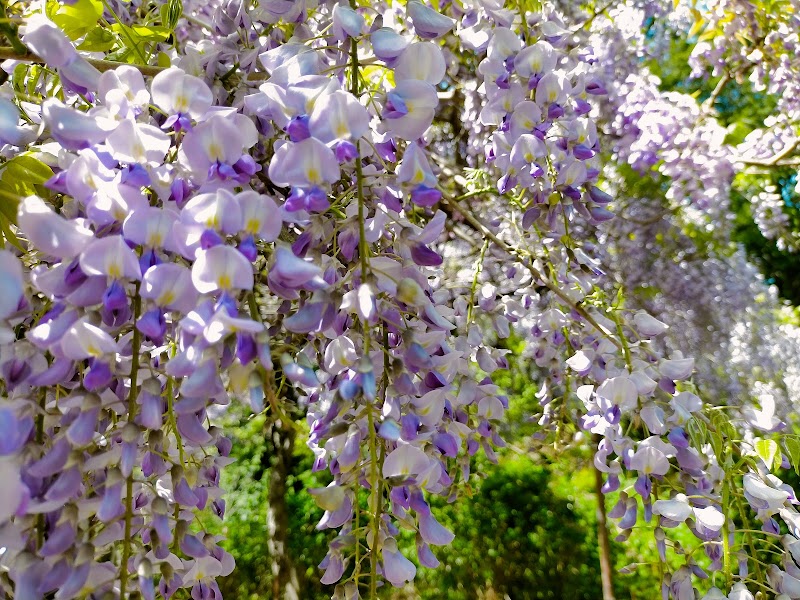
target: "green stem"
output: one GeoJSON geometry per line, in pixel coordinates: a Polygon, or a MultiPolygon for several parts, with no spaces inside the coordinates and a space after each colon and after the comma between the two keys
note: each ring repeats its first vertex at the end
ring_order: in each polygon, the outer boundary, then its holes
{"type": "Polygon", "coordinates": [[[725,516],[725,523],[722,530],[723,538],[723,569],[726,579],[726,590],[730,590],[732,586],[731,555],[729,523],[730,494],[729,482],[723,481],[722,504],[723,513],[725,516]]]}
{"type": "MultiPolygon", "coordinates": [[[[131,533],[133,513],[133,472],[127,476],[126,490],[123,549],[120,567],[120,599],[125,600],[128,577],[128,564],[131,553],[131,533]]],[[[130,386],[128,398],[128,410],[127,423],[133,423],[136,415],[137,403],[137,383],[139,367],[139,357],[141,350],[141,335],[138,329],[134,326],[132,344],[132,361],[130,375],[130,386]]],[[[137,282],[133,302],[133,322],[138,321],[141,313],[141,307],[140,286],[137,282]]]]}
{"type": "Polygon", "coordinates": [[[755,558],[757,551],[750,523],[746,515],[744,504],[741,497],[736,496],[736,503],[745,529],[739,531],[743,531],[748,544],[750,547],[750,557],[754,562],[755,569],[758,579],[763,581],[764,577],[759,562],[755,558]]]}
{"type": "Polygon", "coordinates": [[[177,426],[177,422],[173,407],[174,401],[173,397],[174,393],[173,388],[173,380],[171,377],[167,377],[165,392],[166,396],[168,413],[168,421],[173,432],[176,438],[176,442],[179,455],[179,459],[181,466],[185,466],[186,463],[184,453],[184,449],[180,432],[177,426]]]}
{"type": "Polygon", "coordinates": [[[492,192],[496,192],[496,188],[482,188],[480,189],[471,191],[456,197],[453,199],[457,202],[466,199],[492,192]]]}
{"type": "Polygon", "coordinates": [[[630,350],[627,339],[624,334],[622,322],[619,316],[618,312],[612,312],[614,321],[616,325],[617,334],[621,343],[624,357],[629,372],[632,372],[632,362],[630,350]]]}
{"type": "MultiPolygon", "coordinates": [[[[37,445],[42,445],[44,440],[44,420],[46,401],[46,389],[42,387],[39,404],[40,410],[36,418],[36,437],[37,445]]],[[[42,513],[37,516],[36,522],[37,544],[36,546],[37,550],[41,548],[44,542],[45,515],[42,513]]]]}
{"type": "Polygon", "coordinates": [[[522,2],[519,0],[517,2],[518,15],[519,14],[521,21],[521,26],[524,40],[526,44],[528,43],[530,34],[527,19],[527,12],[523,6],[522,2]]]}
{"type": "Polygon", "coordinates": [[[472,323],[473,317],[475,297],[479,276],[482,270],[486,252],[487,252],[489,245],[489,240],[488,238],[484,240],[475,268],[473,279],[470,291],[470,297],[467,316],[467,323],[468,327],[472,323]]]}
{"type": "MultiPolygon", "coordinates": [[[[371,517],[372,545],[370,549],[370,578],[369,583],[370,589],[369,596],[370,600],[377,598],[377,572],[380,523],[382,486],[379,480],[377,438],[375,427],[375,422],[372,405],[367,405],[367,423],[369,434],[368,446],[370,466],[371,517]]],[[[365,206],[362,163],[360,155],[359,142],[356,142],[357,156],[355,160],[357,184],[357,191],[359,238],[359,249],[362,285],[366,283],[369,265],[368,260],[368,248],[365,229],[365,206]]],[[[358,43],[353,37],[350,48],[351,72],[350,91],[357,98],[360,92],[359,85],[358,43]]],[[[369,360],[370,342],[370,331],[368,322],[362,321],[363,355],[369,360]]]]}
{"type": "Polygon", "coordinates": [[[2,21],[0,24],[0,30],[8,40],[14,50],[18,52],[24,53],[28,50],[18,37],[18,32],[17,27],[12,20],[7,18],[7,4],[5,0],[0,0],[0,20],[2,21]]]}
{"type": "MultiPolygon", "coordinates": [[[[286,427],[296,431],[300,431],[293,419],[281,408],[280,403],[278,399],[280,392],[275,393],[274,388],[274,378],[263,366],[259,365],[257,369],[261,379],[264,395],[270,406],[273,413],[273,418],[279,419],[286,427]]],[[[258,306],[254,291],[247,294],[247,300],[251,319],[256,322],[263,323],[258,306]]]]}
{"type": "Polygon", "coordinates": [[[373,501],[372,514],[372,546],[370,549],[370,600],[375,600],[377,597],[377,565],[378,553],[377,555],[381,505],[379,494],[382,494],[382,486],[378,483],[377,464],[377,438],[374,425],[373,411],[369,409],[368,414],[369,442],[370,464],[370,473],[371,497],[373,501]]]}
{"type": "Polygon", "coordinates": [[[258,322],[261,322],[260,314],[254,292],[252,292],[247,294],[247,298],[250,315],[251,319],[258,322]]]}
{"type": "MultiPolygon", "coordinates": [[[[355,545],[355,550],[354,569],[352,577],[357,583],[359,578],[361,575],[361,558],[360,556],[361,544],[357,541],[355,545]]],[[[361,510],[358,495],[356,493],[356,499],[354,503],[354,515],[355,525],[353,531],[357,536],[360,531],[360,516],[361,510]]]]}

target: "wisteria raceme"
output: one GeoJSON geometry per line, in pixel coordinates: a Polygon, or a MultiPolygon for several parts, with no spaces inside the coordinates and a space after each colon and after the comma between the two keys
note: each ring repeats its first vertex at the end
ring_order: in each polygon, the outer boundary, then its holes
{"type": "MultiPolygon", "coordinates": [[[[695,178],[705,179],[711,177],[713,183],[703,182],[703,187],[695,187],[693,193],[703,210],[689,215],[693,221],[697,221],[701,224],[705,222],[708,217],[707,213],[710,209],[714,211],[711,215],[717,215],[719,210],[724,215],[725,202],[727,198],[726,190],[730,185],[732,156],[730,158],[730,151],[719,147],[720,134],[709,136],[703,134],[687,148],[686,143],[686,133],[670,133],[668,131],[654,129],[655,133],[658,137],[658,142],[651,147],[648,167],[658,164],[663,173],[670,177],[675,185],[674,179],[695,178]],[[669,170],[671,162],[676,163],[676,168],[669,170]],[[718,140],[709,144],[709,140],[718,140]],[[718,164],[721,159],[722,169],[718,164]]],[[[787,411],[786,404],[776,405],[775,394],[782,396],[783,394],[773,387],[771,393],[765,390],[761,392],[760,397],[761,408],[754,411],[748,409],[744,411],[744,419],[753,427],[763,430],[772,430],[780,425],[780,420],[776,415],[776,411],[787,411]]],[[[680,123],[687,111],[675,112],[671,118],[665,119],[657,112],[662,110],[657,103],[645,104],[642,113],[632,120],[632,125],[640,122],[650,127],[661,119],[664,124],[671,126],[676,121],[680,123]]],[[[673,283],[667,283],[663,289],[684,298],[698,298],[697,293],[681,294],[681,286],[686,280],[686,275],[681,273],[677,264],[668,260],[666,265],[668,274],[672,270],[676,279],[673,283]]],[[[651,431],[663,430],[662,420],[666,415],[657,402],[648,405],[642,413],[642,417],[651,431]]],[[[652,234],[640,231],[641,227],[631,223],[628,227],[629,232],[632,228],[635,234],[621,235],[619,239],[633,242],[630,249],[621,251],[620,256],[641,258],[630,251],[638,245],[638,241],[644,233],[645,238],[649,238],[652,234]]],[[[741,337],[741,331],[739,327],[734,327],[735,321],[729,325],[725,323],[730,341],[726,343],[738,357],[734,359],[737,363],[742,360],[739,348],[744,340],[741,337]]],[[[778,354],[773,358],[768,358],[762,354],[757,354],[762,360],[753,360],[753,364],[761,365],[772,364],[778,368],[770,375],[777,383],[783,378],[781,360],[781,356],[792,355],[790,354],[778,354]],[[774,363],[776,358],[779,363],[774,363]]],[[[626,55],[617,47],[599,64],[610,65],[612,69],[624,61],[626,55]]],[[[582,353],[577,353],[568,363],[575,368],[587,370],[591,369],[591,361],[582,353]]],[[[641,129],[636,128],[631,131],[620,134],[630,136],[627,141],[623,138],[618,147],[627,151],[631,141],[641,139],[642,133],[641,129]]],[[[693,135],[698,135],[694,129],[697,125],[692,121],[702,121],[704,117],[700,116],[700,111],[696,110],[693,119],[689,111],[684,131],[693,135]]],[[[549,408],[552,404],[552,392],[543,388],[542,398],[545,403],[544,418],[547,421],[554,412],[549,408]]],[[[625,264],[623,272],[627,278],[632,268],[634,272],[647,264],[635,259],[636,265],[625,264]]],[[[735,386],[729,393],[734,397],[743,391],[737,379],[729,379],[735,386]]],[[[766,342],[754,340],[746,343],[754,343],[762,348],[767,348],[775,343],[771,339],[766,342]]],[[[753,293],[748,291],[745,295],[727,292],[725,297],[736,298],[746,298],[753,293]]],[[[628,515],[634,518],[634,521],[627,520],[625,527],[629,527],[631,523],[635,522],[635,513],[623,510],[618,516],[628,515]]],[[[653,271],[643,271],[644,276],[640,281],[647,282],[652,281],[653,271]]],[[[608,34],[608,24],[600,22],[598,26],[600,31],[604,32],[604,39],[608,34]]],[[[702,263],[703,276],[707,276],[714,272],[709,273],[709,263],[702,263]]],[[[552,315],[558,317],[556,332],[558,325],[562,326],[567,322],[563,315],[552,315]]],[[[651,86],[651,96],[655,99],[662,97],[661,93],[651,86]]],[[[679,96],[675,95],[674,99],[663,98],[661,106],[670,106],[665,102],[679,100],[679,96]]],[[[685,593],[692,593],[690,581],[684,577],[680,580],[690,586],[685,589],[685,593]]],[[[651,223],[656,224],[663,218],[663,214],[654,219],[650,213],[646,219],[652,219],[651,223]]],[[[743,283],[737,282],[733,285],[748,285],[749,277],[745,271],[743,283]]],[[[709,287],[698,281],[698,289],[709,290],[714,290],[715,287],[709,287]]],[[[623,103],[628,102],[629,93],[622,93],[619,97],[623,103]]],[[[603,263],[608,265],[610,261],[616,260],[613,254],[606,257],[603,263]]],[[[712,550],[712,555],[720,551],[720,543],[716,542],[716,548],[712,550]]],[[[769,319],[769,308],[766,307],[763,317],[769,319]]],[[[640,489],[647,491],[647,485],[644,481],[640,489]]],[[[682,193],[671,192],[676,197],[683,197],[682,193]]],[[[774,326],[767,323],[763,325],[766,330],[774,326]]],[[[693,100],[685,106],[690,108],[695,105],[693,100]]],[[[685,322],[674,321],[680,324],[685,330],[685,322]]],[[[680,595],[680,588],[674,588],[674,592],[680,595]]],[[[621,506],[634,506],[629,503],[623,502],[621,506]]],[[[659,328],[655,328],[649,334],[657,333],[659,328]]],[[[721,291],[718,283],[714,283],[716,289],[721,291]]],[[[680,433],[675,433],[676,439],[680,440],[680,433]]],[[[710,375],[712,379],[717,379],[719,375],[710,375]]],[[[611,71],[613,77],[618,77],[618,74],[611,71]]],[[[664,315],[669,319],[669,312],[665,312],[664,315]]],[[[548,360],[552,360],[555,355],[551,354],[548,360]]],[[[757,385],[756,388],[764,388],[764,385],[757,385]]],[[[666,310],[674,309],[674,304],[670,304],[670,309],[666,310]]],[[[735,309],[729,314],[734,315],[737,309],[735,309]]],[[[726,272],[723,270],[717,268],[717,272],[726,272]]],[[[755,306],[756,311],[764,310],[755,306]]],[[[661,540],[661,544],[664,539],[662,530],[661,540]]],[[[631,87],[636,91],[642,88],[631,87]]],[[[554,327],[550,326],[548,330],[553,331],[554,327]]],[[[682,340],[682,346],[686,345],[685,340],[682,340]]],[[[735,277],[741,277],[735,271],[735,277]]],[[[715,298],[711,303],[719,302],[715,298]]],[[[693,462],[684,457],[684,461],[693,462]]],[[[741,268],[736,264],[733,268],[741,268]]],[[[697,307],[697,303],[693,303],[693,307],[697,307]]],[[[682,418],[675,421],[681,423],[682,418]]],[[[660,282],[663,278],[656,277],[660,282]]],[[[689,405],[696,407],[696,403],[689,405]]],[[[723,259],[722,264],[728,261],[723,259]]],[[[713,540],[707,543],[714,544],[713,540]]],[[[695,346],[701,347],[702,343],[695,346]]],[[[776,584],[775,589],[780,589],[776,584]]],[[[665,588],[668,592],[670,587],[665,588]]],[[[631,60],[628,64],[635,62],[631,60]]],[[[754,282],[756,286],[761,285],[754,282]]],[[[660,468],[664,467],[662,462],[660,468]]],[[[748,313],[752,310],[748,308],[748,313]]],[[[765,387],[769,389],[769,384],[765,387]]],[[[684,270],[685,266],[681,265],[684,270]]],[[[727,283],[723,285],[731,285],[727,283]]],[[[715,563],[720,567],[719,563],[715,563]]]]}
{"type": "MultiPolygon", "coordinates": [[[[718,3],[705,17],[703,39],[695,45],[690,60],[695,75],[700,76],[704,69],[711,69],[713,74],[721,77],[719,85],[724,87],[729,81],[746,82],[759,92],[766,92],[776,99],[773,112],[737,146],[732,158],[745,172],[784,167],[796,170],[797,164],[796,152],[798,145],[796,132],[798,79],[797,70],[797,2],[787,2],[783,10],[773,12],[761,3],[735,0],[718,3]]],[[[778,200],[767,190],[749,187],[746,191],[750,197],[756,222],[765,237],[776,241],[780,249],[797,250],[796,234],[786,224],[792,203],[789,199],[778,200]]]]}
{"type": "MultiPolygon", "coordinates": [[[[613,260],[615,255],[623,261],[620,271],[628,282],[625,287],[648,286],[653,279],[653,267],[666,258],[660,275],[654,278],[665,283],[660,288],[661,301],[673,297],[664,304],[671,306],[668,310],[659,309],[650,302],[644,303],[657,315],[676,326],[680,326],[682,336],[687,333],[685,320],[673,320],[677,314],[674,310],[681,304],[680,298],[693,298],[692,306],[687,306],[686,319],[706,319],[710,317],[722,320],[712,328],[699,329],[700,339],[712,332],[716,334],[727,331],[719,350],[728,353],[729,359],[722,358],[718,364],[724,364],[728,361],[745,366],[738,376],[745,374],[745,380],[758,373],[757,378],[765,378],[760,382],[751,380],[741,388],[741,379],[726,374],[721,377],[707,366],[701,366],[699,381],[703,384],[706,392],[725,382],[732,384],[726,391],[720,390],[723,397],[743,399],[739,401],[745,404],[749,401],[748,394],[757,394],[760,408],[744,408],[741,417],[745,428],[752,430],[750,435],[758,440],[759,432],[775,430],[783,426],[778,415],[791,413],[792,394],[783,386],[793,376],[786,374],[784,358],[791,355],[794,333],[786,336],[787,330],[779,331],[773,315],[775,299],[763,300],[745,309],[731,305],[731,310],[719,308],[730,302],[759,296],[757,289],[762,286],[747,273],[754,270],[743,261],[740,253],[733,260],[706,250],[699,252],[695,248],[688,256],[707,256],[696,267],[686,260],[677,261],[668,257],[686,255],[686,251],[670,250],[665,253],[662,245],[671,243],[662,241],[660,248],[648,240],[671,240],[675,233],[667,235],[665,215],[675,211],[674,207],[666,213],[660,206],[641,206],[641,202],[637,202],[629,218],[619,219],[612,224],[612,229],[617,229],[615,242],[624,248],[620,251],[613,251],[609,259],[613,260]],[[654,262],[629,261],[631,247],[639,247],[642,238],[657,248],[654,262]],[[710,292],[716,295],[710,302],[717,304],[717,310],[698,314],[698,307],[703,305],[702,295],[710,292]],[[757,286],[755,292],[739,293],[725,290],[731,286],[750,286],[751,282],[757,286]],[[749,319],[760,319],[760,326],[754,326],[752,320],[748,325],[738,324],[739,314],[749,314],[749,319]],[[751,333],[772,331],[764,338],[750,337],[751,333]],[[778,348],[777,339],[783,339],[785,344],[778,353],[770,356],[778,348]],[[695,291],[689,292],[683,288],[688,283],[698,286],[695,291]],[[697,270],[687,277],[686,269],[697,270]],[[715,282],[710,285],[711,281],[703,282],[708,276],[715,282]]],[[[684,161],[683,173],[679,173],[679,179],[707,172],[709,178],[701,190],[703,194],[710,194],[723,200],[727,197],[720,193],[720,186],[717,182],[730,178],[730,167],[707,170],[706,165],[722,158],[723,164],[735,162],[733,153],[716,144],[695,144],[693,152],[684,154],[682,150],[685,146],[685,134],[662,137],[662,144],[653,147],[652,164],[658,165],[661,172],[674,177],[666,168],[679,155],[684,161]]],[[[795,593],[791,581],[794,564],[788,557],[783,560],[787,572],[774,571],[770,589],[791,595],[795,593]]],[[[687,594],[691,593],[690,578],[683,576],[679,588],[673,585],[666,590],[679,597],[683,588],[687,594]]],[[[661,109],[668,97],[656,91],[650,97],[663,98],[660,105],[655,103],[650,104],[655,113],[654,117],[659,118],[661,109]]],[[[599,62],[605,65],[613,65],[615,61],[609,58],[613,55],[618,63],[626,64],[617,45],[608,59],[599,62]]],[[[765,537],[773,536],[778,524],[774,522],[764,524],[765,537]]],[[[637,121],[648,123],[652,117],[648,114],[650,110],[646,108],[637,121]]],[[[703,215],[692,212],[687,215],[692,221],[703,223],[703,215]]],[[[641,134],[637,131],[627,132],[623,129],[623,135],[633,135],[634,139],[641,134]]],[[[664,535],[662,530],[659,538],[657,529],[657,542],[663,546],[664,535]]],[[[747,562],[740,573],[741,577],[747,577],[747,562]]],[[[738,584],[735,591],[738,595],[746,592],[738,584]]],[[[717,239],[726,239],[715,230],[711,230],[717,239]]],[[[710,118],[703,114],[701,109],[699,122],[710,118]]],[[[723,597],[712,595],[719,593],[711,589],[708,597],[723,597]]],[[[792,511],[788,510],[783,514],[791,520],[792,511]]],[[[621,96],[625,107],[626,94],[621,96]]],[[[625,148],[628,144],[619,144],[619,148],[625,148]]],[[[715,347],[720,342],[712,342],[711,347],[715,347]]],[[[745,491],[745,499],[752,500],[745,491]]],[[[683,130],[696,132],[697,124],[694,129],[683,130]]],[[[771,485],[780,485],[776,479],[771,485]]],[[[680,117],[667,122],[680,121],[680,117]]],[[[696,347],[704,346],[701,341],[696,347]]],[[[735,544],[732,537],[729,544],[735,544]]],[[[689,565],[691,571],[697,568],[689,565]]],[[[757,503],[750,502],[755,508],[757,503]]]]}
{"type": "MultiPolygon", "coordinates": [[[[583,17],[492,2],[379,4],[226,0],[212,3],[167,3],[157,11],[174,32],[125,47],[132,65],[87,56],[59,13],[26,6],[20,38],[50,69],[18,62],[40,102],[0,99],[0,141],[53,174],[19,199],[14,227],[17,250],[0,250],[0,353],[1,591],[13,598],[222,597],[215,579],[233,571],[232,558],[203,527],[201,512],[224,517],[226,506],[219,479],[233,446],[215,419],[233,401],[285,420],[288,406],[304,411],[316,471],[329,471],[330,485],[309,491],[325,513],[317,527],[334,530],[320,576],[336,598],[376,597],[379,585],[405,586],[418,567],[402,552],[401,530],[414,532],[417,565],[436,568],[434,549],[454,540],[430,508],[432,495],[459,502],[476,452],[494,460],[508,399],[492,375],[508,366],[503,338],[522,336],[540,378],[540,439],[551,439],[571,419],[580,439],[593,439],[594,464],[603,474],[624,539],[641,518],[652,524],[663,562],[668,530],[685,523],[700,543],[711,571],[728,570],[727,598],[747,598],[747,560],[735,584],[731,577],[732,489],[740,491],[769,536],[780,532],[776,514],[789,527],[780,564],[771,565],[765,585],[791,598],[800,597],[800,570],[794,563],[799,535],[795,495],[755,450],[762,432],[779,430],[782,412],[769,406],[770,382],[762,381],[760,406],[743,406],[738,421],[708,407],[691,379],[695,364],[674,341],[662,343],[671,316],[626,309],[614,296],[614,283],[605,272],[615,252],[599,247],[618,202],[601,185],[603,134],[615,137],[614,155],[644,172],[655,165],[671,185],[666,198],[715,220],[723,216],[734,163],[716,125],[689,99],[661,94],[651,78],[624,73],[636,60],[626,54],[607,61],[622,33],[603,47],[592,29],[573,29],[583,17]],[[464,142],[443,139],[444,102],[459,93],[472,122],[464,142]],[[734,450],[749,459],[729,465],[734,449],[711,434],[741,423],[744,439],[734,450]]],[[[685,567],[664,574],[662,596],[691,599],[703,570],[687,555],[685,567]]],[[[724,265],[707,277],[715,282],[728,276],[726,291],[755,288],[753,270],[724,265]]],[[[120,25],[137,22],[140,3],[110,2],[96,16],[120,25]]],[[[705,598],[725,597],[723,591],[705,586],[705,598]]],[[[646,278],[632,269],[627,282],[646,278]]]]}

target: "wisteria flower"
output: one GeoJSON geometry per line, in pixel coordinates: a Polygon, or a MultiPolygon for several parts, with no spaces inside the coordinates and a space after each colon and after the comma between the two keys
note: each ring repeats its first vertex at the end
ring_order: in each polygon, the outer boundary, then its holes
{"type": "Polygon", "coordinates": [[[172,67],[161,72],[152,79],[151,90],[153,103],[160,108],[169,116],[164,124],[164,128],[174,127],[180,130],[191,129],[191,120],[197,120],[210,108],[213,102],[213,98],[210,88],[200,79],[188,74],[176,67],[172,67]]]}

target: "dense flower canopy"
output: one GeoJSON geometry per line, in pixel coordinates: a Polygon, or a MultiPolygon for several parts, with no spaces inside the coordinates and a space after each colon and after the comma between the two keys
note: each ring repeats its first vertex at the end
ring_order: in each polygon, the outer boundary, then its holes
{"type": "MultiPolygon", "coordinates": [[[[66,1],[12,4],[2,31],[11,44],[0,104],[2,231],[6,249],[0,250],[0,591],[17,599],[221,597],[215,578],[231,574],[235,562],[203,522],[227,511],[219,474],[230,461],[231,444],[217,418],[234,402],[288,423],[299,410],[316,471],[328,471],[330,485],[309,490],[325,513],[317,528],[333,530],[320,576],[335,598],[375,598],[380,585],[402,587],[422,567],[437,568],[436,548],[454,540],[430,506],[432,496],[463,503],[475,453],[494,458],[509,400],[492,375],[508,367],[510,339],[522,339],[539,387],[536,444],[590,444],[623,541],[635,525],[651,527],[662,565],[662,598],[747,599],[760,590],[783,599],[800,597],[800,519],[795,491],[778,477],[779,466],[800,463],[799,438],[779,436],[796,397],[797,366],[784,363],[799,348],[796,330],[776,320],[779,304],[740,249],[730,249],[730,198],[734,177],[747,168],[786,165],[794,148],[797,23],[731,0],[705,13],[673,2],[620,2],[589,13],[574,6],[488,0],[377,3],[304,0],[66,1]],[[774,118],[737,145],[730,144],[710,102],[662,89],[644,61],[660,51],[644,29],[655,20],[675,28],[706,27],[690,61],[697,73],[750,81],[781,96],[774,118]],[[626,168],[662,194],[635,198],[623,183],[626,168]],[[684,552],[670,535],[679,526],[693,534],[698,553],[684,552]],[[631,291],[659,283],[658,297],[638,297],[631,291]],[[773,54],[750,46],[756,38],[782,50],[773,54]],[[753,542],[753,529],[771,548],[768,556],[753,542]]],[[[774,190],[764,189],[752,198],[757,226],[789,248],[797,242],[774,190]]]]}

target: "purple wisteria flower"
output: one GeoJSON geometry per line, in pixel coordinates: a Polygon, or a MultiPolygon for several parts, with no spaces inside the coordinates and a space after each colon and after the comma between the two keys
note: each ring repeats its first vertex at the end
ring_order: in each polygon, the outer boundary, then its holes
{"type": "MultiPolygon", "coordinates": [[[[320,577],[336,598],[359,598],[370,561],[371,586],[413,582],[417,567],[406,555],[400,530],[412,531],[419,565],[434,569],[440,563],[431,547],[451,544],[455,535],[437,520],[431,496],[459,500],[479,452],[495,463],[509,401],[496,375],[509,364],[507,337],[518,336],[537,382],[536,440],[593,441],[594,458],[623,541],[638,524],[651,524],[663,570],[662,597],[694,600],[697,579],[729,567],[739,515],[750,509],[779,556],[759,584],[790,598],[800,596],[800,519],[795,492],[776,475],[793,453],[765,436],[785,426],[771,387],[755,404],[711,408],[692,375],[707,368],[681,352],[680,319],[661,309],[689,282],[720,306],[739,289],[691,274],[695,241],[670,256],[652,259],[663,289],[647,302],[615,288],[651,289],[641,251],[685,237],[625,219],[608,226],[628,187],[614,168],[600,175],[607,153],[647,177],[655,174],[671,209],[725,207],[734,167],[720,130],[692,99],[664,94],[646,72],[644,36],[628,47],[620,25],[630,11],[652,16],[654,8],[611,7],[584,23],[545,7],[535,13],[497,2],[352,6],[315,0],[201,3],[187,0],[171,20],[172,3],[150,14],[173,22],[139,28],[140,3],[111,2],[93,21],[114,23],[111,47],[71,16],[96,9],[95,3],[23,7],[22,41],[45,65],[18,62],[0,104],[0,135],[8,173],[34,173],[21,198],[10,197],[0,261],[0,478],[0,523],[5,594],[18,598],[118,597],[220,599],[216,579],[232,573],[233,559],[203,527],[207,514],[225,515],[220,471],[231,462],[232,443],[221,428],[226,407],[235,401],[283,420],[302,410],[315,471],[328,470],[330,485],[309,491],[325,513],[317,528],[334,530],[320,577]],[[666,558],[674,528],[686,525],[708,560],[686,551],[678,567],[666,558]],[[616,196],[598,188],[602,176],[616,196]],[[462,104],[439,110],[452,97],[462,104]]],[[[705,597],[751,598],[747,557],[731,590],[710,589],[705,597]]],[[[749,30],[737,8],[735,26],[749,30]]]]}

